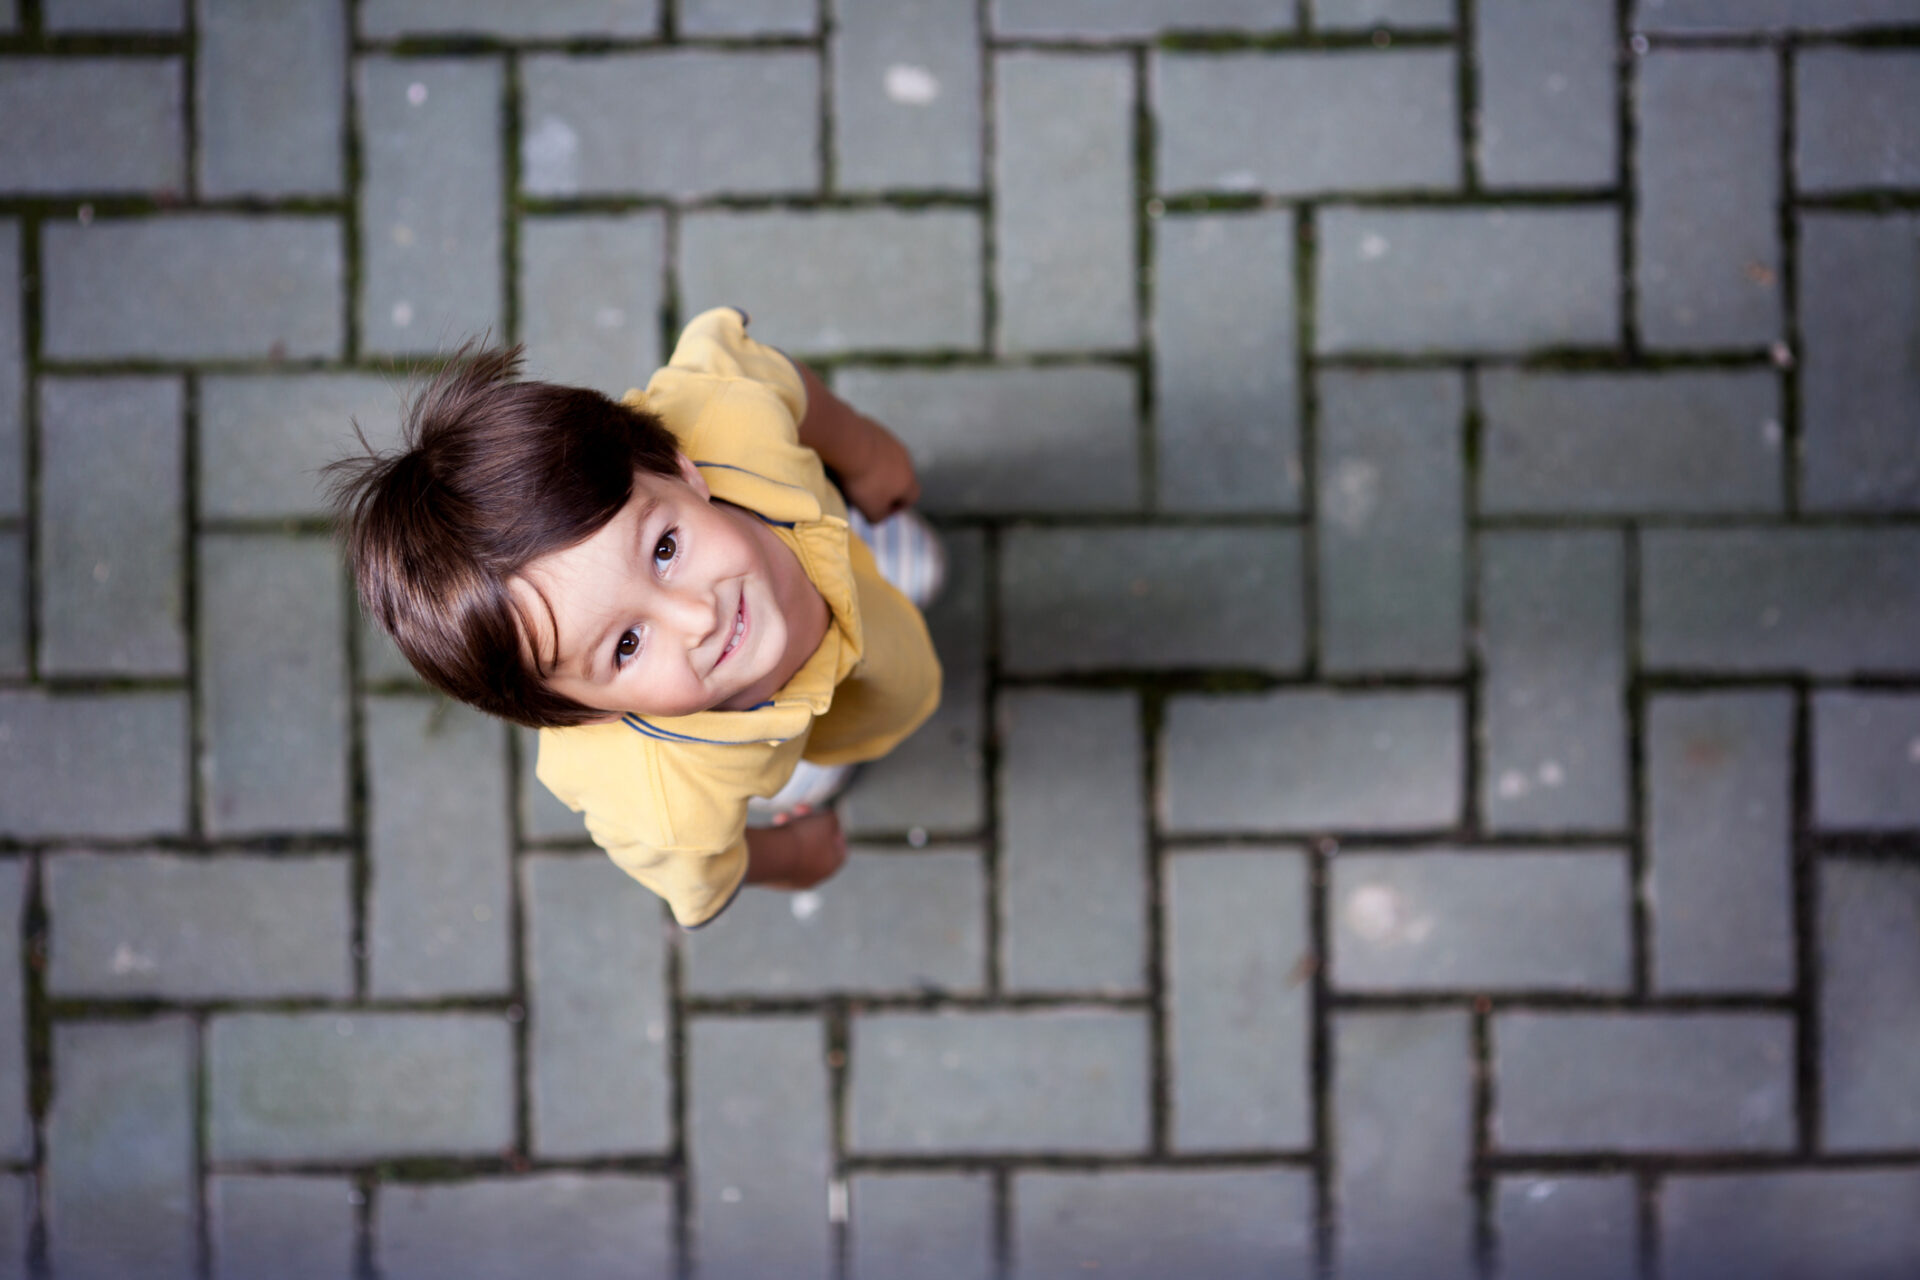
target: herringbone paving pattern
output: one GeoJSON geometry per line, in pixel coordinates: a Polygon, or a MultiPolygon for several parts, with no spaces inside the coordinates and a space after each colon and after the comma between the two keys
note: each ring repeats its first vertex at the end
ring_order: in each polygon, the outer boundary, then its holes
{"type": "Polygon", "coordinates": [[[1920,1268],[1920,2],[1884,0],[5,0],[0,3],[0,919],[18,925],[17,963],[0,964],[0,1277],[681,1277],[685,1280],[1128,1277],[1902,1277],[1920,1268]],[[957,573],[932,619],[949,677],[939,716],[845,802],[859,848],[836,881],[803,896],[748,892],[711,931],[681,936],[532,781],[528,738],[427,696],[356,614],[313,474],[361,427],[387,442],[408,380],[469,334],[524,341],[541,373],[617,392],[646,378],[686,316],[728,302],[910,441],[957,573]]]}

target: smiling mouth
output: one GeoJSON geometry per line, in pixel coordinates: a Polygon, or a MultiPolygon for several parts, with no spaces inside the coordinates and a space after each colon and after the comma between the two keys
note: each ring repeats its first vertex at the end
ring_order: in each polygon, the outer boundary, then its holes
{"type": "Polygon", "coordinates": [[[747,629],[747,621],[746,606],[743,593],[738,604],[732,633],[716,661],[716,666],[723,661],[737,648],[747,629]]]}

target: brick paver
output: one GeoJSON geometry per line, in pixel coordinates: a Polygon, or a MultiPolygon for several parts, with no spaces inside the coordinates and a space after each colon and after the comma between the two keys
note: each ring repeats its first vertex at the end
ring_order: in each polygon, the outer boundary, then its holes
{"type": "Polygon", "coordinates": [[[668,1269],[670,1190],[663,1178],[557,1173],[517,1179],[488,1179],[456,1184],[397,1185],[384,1189],[380,1201],[382,1228],[377,1259],[383,1276],[423,1280],[456,1274],[482,1280],[509,1280],[535,1274],[564,1274],[588,1280],[661,1273],[668,1269]]]}
{"type": "Polygon", "coordinates": [[[348,861],[342,856],[189,858],[165,854],[75,854],[49,859],[45,869],[44,899],[62,921],[48,954],[47,989],[60,996],[154,996],[181,999],[346,996],[353,991],[348,861]]]}
{"type": "Polygon", "coordinates": [[[334,1177],[232,1175],[210,1178],[207,1187],[207,1212],[214,1274],[223,1278],[271,1274],[293,1280],[318,1280],[350,1273],[357,1251],[356,1192],[347,1179],[334,1177]]]}
{"type": "Polygon", "coordinates": [[[1014,53],[996,58],[993,69],[995,137],[993,181],[1002,198],[995,205],[994,231],[997,250],[994,284],[1000,300],[998,343],[1006,351],[1129,347],[1138,339],[1131,265],[1134,259],[1132,68],[1123,56],[1014,53]]]}
{"type": "Polygon", "coordinates": [[[11,123],[0,146],[0,188],[13,192],[147,192],[182,189],[185,177],[183,72],[178,59],[150,58],[37,59],[11,61],[0,85],[0,110],[11,123]]]}
{"type": "Polygon", "coordinates": [[[1779,336],[1781,325],[1780,254],[1774,205],[1779,187],[1778,61],[1763,50],[1656,51],[1639,63],[1636,126],[1640,135],[1640,200],[1634,227],[1638,256],[1639,324],[1649,346],[1668,349],[1741,347],[1767,343],[1779,336]]]}
{"type": "Polygon", "coordinates": [[[1919,1057],[1920,417],[1912,289],[1920,247],[1920,0],[331,0],[0,0],[0,921],[0,1277],[669,1274],[689,1279],[1312,1275],[1326,1279],[1890,1275],[1918,1272],[1919,1057]],[[941,710],[844,800],[850,864],[808,894],[748,891],[707,931],[683,934],[534,780],[532,737],[443,706],[359,616],[330,547],[319,469],[363,429],[391,448],[400,398],[468,335],[526,344],[532,371],[618,393],[645,378],[690,314],[726,302],[908,441],[954,572],[929,621],[946,673],[941,710]]]}
{"type": "Polygon", "coordinates": [[[39,668],[49,675],[179,675],[187,664],[182,553],[183,387],[172,378],[47,379],[40,384],[39,411],[44,505],[37,540],[40,581],[39,668]],[[115,457],[119,466],[99,467],[102,456],[115,457]]]}
{"type": "Polygon", "coordinates": [[[1795,980],[1791,793],[1793,705],[1785,690],[1664,695],[1651,700],[1645,711],[1647,862],[1646,882],[1652,922],[1653,985],[1667,991],[1787,991],[1795,980]]]}
{"type": "Polygon", "coordinates": [[[194,1114],[196,1029],[187,1017],[169,1016],[132,1023],[72,1023],[59,1028],[52,1047],[63,1085],[46,1123],[48,1260],[58,1274],[105,1278],[137,1272],[162,1277],[192,1277],[196,1263],[194,1114]]]}
{"type": "Polygon", "coordinates": [[[1564,1276],[1572,1280],[1630,1280],[1638,1274],[1638,1193],[1631,1176],[1595,1175],[1514,1177],[1499,1180],[1495,1210],[1503,1275],[1564,1276]]]}
{"type": "Polygon", "coordinates": [[[200,42],[195,66],[197,110],[203,123],[198,154],[200,191],[207,196],[333,196],[342,192],[345,178],[340,139],[346,113],[345,72],[348,47],[344,0],[303,0],[295,4],[259,6],[240,0],[206,0],[199,12],[200,42]]]}
{"type": "Polygon", "coordinates": [[[1155,177],[1161,190],[1262,190],[1292,197],[1327,192],[1436,191],[1457,189],[1461,174],[1456,116],[1456,60],[1440,48],[1379,53],[1364,51],[1274,56],[1168,54],[1154,62],[1154,103],[1159,121],[1155,177]],[[1220,127],[1223,119],[1264,119],[1269,126],[1250,134],[1220,127]]]}

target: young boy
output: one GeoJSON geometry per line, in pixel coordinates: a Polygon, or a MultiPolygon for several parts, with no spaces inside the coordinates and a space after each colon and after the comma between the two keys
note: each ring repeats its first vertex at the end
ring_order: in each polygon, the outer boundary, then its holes
{"type": "Polygon", "coordinates": [[[848,504],[873,522],[905,510],[920,493],[909,455],[893,434],[836,398],[810,371],[747,336],[745,313],[723,308],[699,314],[685,328],[668,365],[618,404],[593,391],[518,380],[518,350],[463,356],[414,403],[402,453],[336,462],[336,498],[364,605],[430,685],[490,713],[541,730],[537,777],[576,812],[618,865],[666,900],[680,924],[695,928],[718,916],[744,882],[803,889],[831,876],[846,857],[837,815],[781,792],[775,826],[748,827],[749,801],[779,793],[801,762],[840,767],[882,756],[931,715],[940,696],[940,670],[919,608],[882,576],[868,543],[850,530],[848,504]]]}

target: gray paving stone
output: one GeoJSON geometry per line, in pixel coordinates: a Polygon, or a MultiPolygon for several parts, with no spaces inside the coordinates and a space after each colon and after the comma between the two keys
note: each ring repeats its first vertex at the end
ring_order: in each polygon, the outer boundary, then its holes
{"type": "Polygon", "coordinates": [[[891,1280],[908,1274],[922,1280],[991,1280],[995,1275],[993,1185],[985,1173],[877,1173],[851,1178],[849,1272],[852,1280],[891,1280]]]}
{"type": "MultiPolygon", "coordinates": [[[[878,0],[838,0],[829,57],[832,71],[836,184],[848,189],[978,189],[982,181],[980,6],[967,0],[950,0],[905,7],[878,0]]],[[[806,0],[809,19],[815,6],[806,0]]]]}
{"type": "Polygon", "coordinates": [[[343,189],[344,130],[348,28],[344,0],[303,0],[295,4],[257,5],[241,0],[203,0],[198,11],[195,74],[200,142],[197,154],[199,191],[205,196],[262,195],[339,195],[343,189]]]}
{"type": "Polygon", "coordinates": [[[1430,850],[1341,854],[1331,862],[1329,979],[1338,989],[1365,991],[1440,990],[1564,990],[1625,993],[1632,984],[1632,932],[1630,871],[1624,850],[1430,850]]]}
{"type": "Polygon", "coordinates": [[[1213,217],[1172,217],[1155,220],[1153,296],[1154,382],[1157,405],[1154,439],[1157,506],[1167,510],[1297,510],[1300,500],[1299,413],[1292,215],[1280,211],[1213,217]]]}
{"type": "Polygon", "coordinates": [[[1344,828],[1372,831],[1448,828],[1459,822],[1462,812],[1464,715],[1459,696],[1441,692],[1352,693],[1286,691],[1262,695],[1187,696],[1169,699],[1162,759],[1164,825],[1173,831],[1312,830],[1344,828]]]}
{"type": "Polygon", "coordinates": [[[1310,1275],[1314,1256],[1314,1196],[1310,1174],[1292,1169],[1180,1169],[1080,1172],[1029,1170],[1013,1175],[1013,1280],[1041,1280],[1094,1272],[1105,1280],[1154,1280],[1173,1275],[1205,1276],[1210,1280],[1247,1280],[1279,1274],[1310,1275]]]}
{"type": "Polygon", "coordinates": [[[922,507],[940,514],[1138,510],[1141,490],[1137,379],[1132,370],[1100,365],[1087,366],[848,369],[836,376],[835,392],[891,428],[911,450],[923,485],[922,507]]]}
{"type": "Polygon", "coordinates": [[[1778,58],[1769,50],[1662,50],[1639,59],[1635,89],[1639,191],[1634,232],[1639,316],[1643,340],[1651,348],[1721,348],[1763,345],[1780,336],[1783,320],[1776,204],[1780,188],[1778,58]]]}
{"type": "Polygon", "coordinates": [[[1318,379],[1317,543],[1321,666],[1330,673],[1393,672],[1454,673],[1464,666],[1465,561],[1464,394],[1460,376],[1449,372],[1352,373],[1329,370],[1318,379]]]}
{"type": "Polygon", "coordinates": [[[47,1261],[62,1280],[116,1280],[134,1273],[144,1277],[190,1277],[196,1274],[194,1085],[195,1027],[186,1017],[168,1017],[132,1023],[65,1023],[54,1026],[52,1051],[58,1086],[47,1123],[45,1203],[47,1261]]]}
{"type": "Polygon", "coordinates": [[[1481,611],[1485,674],[1481,687],[1481,810],[1489,830],[1614,831],[1628,825],[1624,554],[1620,537],[1610,531],[1487,533],[1479,539],[1481,611]]]}
{"type": "Polygon", "coordinates": [[[1666,1179],[1661,1209],[1660,1265],[1663,1275],[1787,1280],[1817,1276],[1843,1280],[1864,1280],[1910,1274],[1920,1267],[1920,1216],[1913,1211],[1920,1198],[1920,1170],[1893,1168],[1798,1170],[1677,1176],[1666,1179]]]}
{"type": "Polygon", "coordinates": [[[1494,1089],[1493,1137],[1497,1151],[1663,1152],[1791,1150],[1795,1136],[1795,1036],[1789,1016],[1761,1013],[1615,1012],[1496,1013],[1492,1026],[1494,1089]]]}
{"type": "Polygon", "coordinates": [[[1679,513],[1760,513],[1780,511],[1784,500],[1783,414],[1778,376],[1762,370],[1675,370],[1653,374],[1553,373],[1489,370],[1481,378],[1483,426],[1479,480],[1479,509],[1486,514],[1558,514],[1633,515],[1679,513]]]}
{"type": "Polygon", "coordinates": [[[184,80],[178,58],[120,57],[10,58],[0,86],[0,114],[10,123],[0,138],[0,189],[12,193],[177,192],[185,183],[184,80]]]}
{"type": "Polygon", "coordinates": [[[200,381],[197,462],[198,472],[197,505],[201,518],[314,518],[326,513],[325,484],[320,468],[339,458],[363,452],[353,431],[356,421],[375,450],[390,450],[399,445],[404,380],[357,373],[316,374],[207,376],[200,381]]]}
{"type": "Polygon", "coordinates": [[[336,831],[349,827],[347,638],[339,552],[328,539],[205,534],[199,538],[198,587],[202,751],[198,763],[205,827],[214,835],[314,829],[336,831]]]}
{"type": "Polygon", "coordinates": [[[1225,667],[1280,671],[1297,670],[1305,660],[1303,549],[1298,531],[1284,528],[1013,528],[1003,537],[1001,591],[1002,659],[1008,671],[1023,673],[1154,667],[1225,667]]]}
{"type": "Polygon", "coordinates": [[[1446,0],[1314,0],[1312,11],[1314,26],[1323,29],[1347,29],[1381,27],[1404,28],[1452,28],[1456,19],[1454,7],[1446,0]]]}
{"type": "MultiPolygon", "coordinates": [[[[518,817],[518,835],[529,840],[586,843],[588,839],[582,816],[570,810],[539,782],[535,772],[538,755],[538,732],[521,727],[516,727],[511,731],[517,753],[520,787],[518,817]]],[[[389,650],[398,661],[398,650],[382,637],[389,650]]]]}
{"type": "Polygon", "coordinates": [[[798,895],[760,891],[742,894],[720,922],[685,940],[685,980],[688,993],[715,996],[769,996],[844,991],[908,994],[936,991],[964,994],[981,992],[985,981],[986,881],[980,855],[975,851],[883,852],[856,848],[843,871],[819,890],[798,895]]]}
{"type": "Polygon", "coordinates": [[[357,61],[356,82],[364,175],[360,188],[361,260],[360,337],[365,350],[383,353],[434,352],[501,325],[503,314],[501,249],[504,166],[497,139],[504,82],[501,64],[491,59],[396,59],[368,56],[357,61]]]}
{"type": "Polygon", "coordinates": [[[1012,690],[1002,695],[998,710],[1000,819],[1000,931],[1003,984],[1010,989],[1121,992],[1141,991],[1147,980],[1147,901],[1149,862],[1144,835],[1146,811],[1139,700],[1127,693],[1012,690]]]}
{"type": "Polygon", "coordinates": [[[26,564],[26,545],[23,533],[0,531],[0,677],[25,677],[28,669],[27,619],[29,585],[26,564]]]}
{"type": "Polygon", "coordinates": [[[1618,218],[1610,207],[1405,209],[1328,208],[1318,217],[1316,352],[1325,355],[1372,351],[1520,351],[1571,346],[1611,346],[1619,341],[1618,218]]]}
{"type": "Polygon", "coordinates": [[[1920,828],[1920,696],[1899,693],[1835,691],[1816,695],[1814,702],[1813,760],[1815,821],[1820,826],[1888,830],[1920,828]]]}
{"type": "Polygon", "coordinates": [[[981,296],[982,226],[976,214],[954,210],[858,209],[805,211],[718,211],[684,215],[680,224],[680,295],[685,310],[737,300],[753,313],[758,338],[799,355],[850,350],[980,349],[983,305],[981,296]]]}
{"type": "Polygon", "coordinates": [[[1656,696],[1645,712],[1648,848],[1646,883],[1652,919],[1653,986],[1662,992],[1787,991],[1794,985],[1791,781],[1793,704],[1785,690],[1656,696]]]}
{"type": "Polygon", "coordinates": [[[46,0],[41,20],[48,30],[62,32],[149,31],[153,32],[178,31],[184,26],[186,0],[46,0]]]}
{"type": "MultiPolygon", "coordinates": [[[[0,1177],[0,1276],[8,1280],[27,1280],[30,1274],[27,1257],[31,1233],[32,1208],[36,1195],[32,1174],[8,1174],[0,1177]]],[[[6,15],[0,12],[0,29],[6,29],[6,15]]]]}
{"type": "MultiPolygon", "coordinates": [[[[1637,1280],[1638,1191],[1631,1175],[1568,1175],[1503,1177],[1496,1184],[1494,1217],[1499,1244],[1500,1274],[1506,1280],[1637,1280]]],[[[1685,1271],[1668,1274],[1699,1275],[1685,1271]]]]}
{"type": "Polygon", "coordinates": [[[1920,1144],[1920,1090],[1911,1067],[1920,1048],[1920,867],[1835,861],[1821,867],[1819,891],[1821,979],[1820,1024],[1823,1148],[1832,1151],[1908,1150],[1920,1144]]]}
{"type": "Polygon", "coordinates": [[[184,833],[188,825],[189,713],[184,693],[128,692],[53,695],[36,689],[0,691],[0,779],[4,779],[5,804],[0,806],[0,831],[23,840],[65,835],[124,836],[184,833]]]}
{"type": "Polygon", "coordinates": [[[1920,369],[1908,358],[1914,326],[1911,293],[1903,284],[1920,271],[1920,217],[1867,217],[1845,214],[1806,214],[1802,219],[1799,251],[1803,357],[1801,369],[1801,505],[1814,510],[1912,510],[1920,507],[1920,453],[1912,444],[1920,434],[1920,369]]]}
{"type": "Polygon", "coordinates": [[[723,51],[691,49],[580,59],[562,55],[531,56],[521,63],[524,86],[521,176],[526,191],[539,197],[631,192],[687,197],[718,193],[810,192],[819,186],[819,62],[811,52],[794,50],[723,51]],[[674,121],[674,127],[634,128],[635,120],[674,121]],[[704,105],[697,113],[685,109],[693,101],[704,105]]]}
{"type": "MultiPolygon", "coordinates": [[[[27,1160],[32,1158],[33,1132],[28,1110],[28,1076],[23,969],[17,965],[0,965],[0,1037],[0,1159],[27,1160]]],[[[29,867],[26,859],[14,859],[0,865],[0,929],[15,937],[22,928],[29,867]]],[[[0,1220],[0,1243],[8,1240],[0,1220]]],[[[0,1258],[0,1274],[4,1274],[5,1260],[0,1258]]],[[[23,1237],[10,1237],[23,1243],[23,1237]]]]}
{"type": "Polygon", "coordinates": [[[233,1013],[212,1019],[207,1040],[207,1153],[214,1160],[325,1161],[411,1156],[496,1155],[513,1143],[514,1123],[512,1027],[500,1016],[460,1013],[233,1013]]]}
{"type": "Polygon", "coordinates": [[[206,1183],[213,1280],[253,1280],[271,1276],[278,1280],[334,1280],[353,1273],[357,1249],[353,1184],[346,1178],[231,1175],[210,1177],[206,1183]]]}
{"type": "Polygon", "coordinates": [[[1335,1251],[1342,1274],[1372,1276],[1468,1277],[1474,1275],[1472,1200],[1467,1174],[1473,1160],[1472,1065],[1468,1017],[1463,1011],[1338,1013],[1332,1026],[1334,1151],[1333,1194],[1337,1205],[1335,1251]]]}
{"type": "Polygon", "coordinates": [[[435,698],[377,697],[365,705],[366,769],[370,785],[368,842],[372,877],[367,926],[370,989],[377,995],[418,996],[504,991],[510,982],[508,957],[510,844],[504,726],[470,709],[435,698]]]}
{"type": "Polygon", "coordinates": [[[843,828],[854,835],[888,832],[978,833],[987,821],[983,772],[987,697],[987,619],[985,539],[979,530],[946,530],[940,535],[948,558],[948,582],[926,617],[943,669],[942,704],[920,730],[885,757],[863,767],[858,784],[839,805],[843,828]]]}
{"type": "Polygon", "coordinates": [[[1618,144],[1615,67],[1617,37],[1614,6],[1594,0],[1575,4],[1541,4],[1520,0],[1484,0],[1475,10],[1473,55],[1476,63],[1479,106],[1478,155],[1483,182],[1495,187],[1612,187],[1617,180],[1618,144]]]}
{"type": "Polygon", "coordinates": [[[182,385],[176,378],[100,379],[45,378],[40,381],[40,515],[37,553],[40,594],[38,666],[47,675],[181,675],[188,668],[182,579],[184,434],[182,385]]]}
{"type": "Polygon", "coordinates": [[[346,855],[182,857],[174,854],[69,854],[47,859],[44,890],[52,925],[46,988],[59,996],[150,996],[175,999],[349,997],[353,990],[351,869],[346,855]]]}
{"type": "Polygon", "coordinates": [[[663,215],[650,211],[619,215],[523,219],[520,230],[520,339],[526,344],[529,376],[558,383],[592,387],[613,396],[644,383],[663,361],[661,351],[665,236],[663,215]]]}
{"type": "Polygon", "coordinates": [[[532,1150],[546,1157],[586,1157],[665,1149],[669,1144],[671,1089],[668,1067],[667,948],[658,901],[634,888],[606,858],[596,853],[582,856],[536,856],[521,862],[526,978],[531,1011],[528,1038],[532,1150]]]}
{"type": "Polygon", "coordinates": [[[343,291],[345,278],[342,230],[331,216],[181,213],[143,218],[96,218],[91,225],[52,223],[42,226],[44,354],[58,359],[149,358],[167,360],[332,357],[341,353],[344,333],[343,291]]]}
{"type": "MultiPolygon", "coordinates": [[[[26,467],[24,417],[26,379],[24,330],[21,305],[0,306],[0,517],[19,516],[26,510],[26,467]]],[[[0,297],[18,300],[21,296],[21,243],[18,221],[0,218],[0,297]]]]}
{"type": "Polygon", "coordinates": [[[848,1148],[859,1153],[1111,1153],[1144,1151],[1149,1138],[1149,1038],[1145,1016],[1134,1012],[1093,1009],[863,1014],[853,1018],[847,1108],[848,1148]]]}
{"type": "Polygon", "coordinates": [[[1171,30],[1291,30],[1295,24],[1295,13],[1268,0],[992,0],[992,30],[1003,36],[1036,37],[1129,37],[1148,36],[1171,30]]]}
{"type": "Polygon", "coordinates": [[[515,0],[366,0],[357,6],[361,33],[374,39],[425,33],[463,33],[508,39],[569,37],[645,37],[658,33],[660,0],[555,0],[537,5],[527,5],[515,0]]]}
{"type": "Polygon", "coordinates": [[[1134,75],[1125,55],[1012,52],[996,56],[993,72],[995,137],[993,163],[998,349],[1014,352],[1133,347],[1139,340],[1135,288],[1134,172],[1134,75]]]}
{"type": "Polygon", "coordinates": [[[1642,661],[1653,670],[1715,669],[1726,672],[1799,670],[1836,677],[1860,671],[1912,671],[1920,668],[1912,638],[1920,632],[1920,531],[1901,529],[1789,529],[1756,527],[1706,530],[1648,530],[1641,535],[1642,661]]]}
{"type": "Polygon", "coordinates": [[[517,1280],[534,1275],[561,1275],[589,1280],[672,1274],[672,1188],[666,1178],[560,1172],[513,1178],[489,1178],[453,1184],[386,1184],[379,1193],[379,1228],[375,1253],[380,1274],[390,1280],[517,1280]]]}
{"type": "Polygon", "coordinates": [[[1644,31],[1695,34],[1739,31],[1834,30],[1920,20],[1920,5],[1913,0],[1638,0],[1634,15],[1635,26],[1644,31]]]}
{"type": "MultiPolygon", "coordinates": [[[[393,640],[374,623],[356,606],[355,642],[359,663],[359,673],[363,685],[385,687],[400,686],[424,691],[427,686],[402,655],[393,640]]],[[[578,815],[566,811],[580,830],[585,830],[578,815]]]]}
{"type": "MultiPolygon", "coordinates": [[[[812,35],[817,31],[819,16],[818,0],[681,0],[677,13],[678,32],[684,36],[693,36],[812,35]]],[[[838,21],[848,21],[843,15],[838,21]]]]}
{"type": "Polygon", "coordinates": [[[688,1030],[687,1134],[693,1250],[701,1280],[763,1280],[770,1276],[824,1280],[833,1273],[833,1243],[827,1208],[833,1156],[828,1120],[829,1088],[824,1030],[816,1018],[762,1017],[750,1019],[697,1019],[688,1030]]]}
{"type": "Polygon", "coordinates": [[[1157,117],[1154,181],[1159,190],[1259,190],[1284,195],[1458,190],[1462,180],[1457,97],[1457,59],[1450,49],[1318,50],[1297,53],[1217,54],[1161,53],[1153,61],[1153,96],[1157,117]],[[1258,129],[1222,128],[1226,120],[1260,120],[1258,129]]]}
{"type": "Polygon", "coordinates": [[[1287,849],[1231,849],[1179,850],[1167,856],[1165,946],[1172,1144],[1181,1151],[1305,1147],[1312,1142],[1308,966],[1314,957],[1308,926],[1307,872],[1304,857],[1287,849]]]}
{"type": "Polygon", "coordinates": [[[1920,60],[1911,51],[1870,49],[1814,48],[1796,58],[1795,177],[1801,191],[1826,191],[1879,187],[1920,185],[1920,132],[1912,123],[1920,114],[1920,60]]]}

